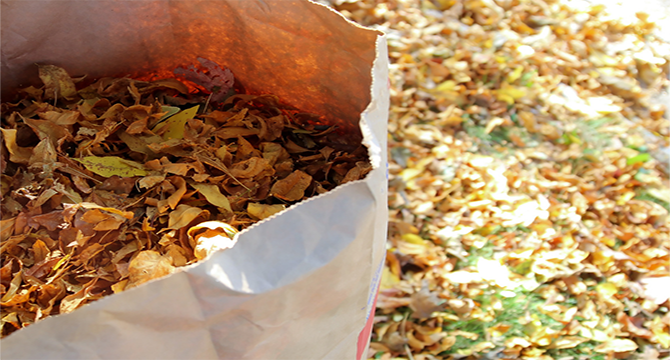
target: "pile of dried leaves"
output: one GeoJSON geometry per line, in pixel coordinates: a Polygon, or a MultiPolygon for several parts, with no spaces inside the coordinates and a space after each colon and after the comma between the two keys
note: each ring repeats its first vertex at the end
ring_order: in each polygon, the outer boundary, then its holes
{"type": "Polygon", "coordinates": [[[382,30],[388,34],[391,84],[390,151],[390,227],[388,248],[369,355],[372,359],[655,359],[668,356],[670,320],[669,229],[670,192],[666,165],[655,158],[670,136],[664,107],[653,102],[652,95],[667,86],[670,45],[657,39],[645,14],[638,14],[639,21],[628,24],[605,19],[602,6],[578,10],[552,0],[369,0],[352,2],[333,1],[331,5],[355,22],[382,30]]]}
{"type": "Polygon", "coordinates": [[[20,89],[16,100],[2,104],[2,209],[0,303],[2,310],[1,331],[2,337],[50,315],[68,313],[89,302],[171,273],[178,267],[192,264],[217,249],[231,247],[235,233],[304,199],[330,190],[341,184],[362,178],[370,169],[366,150],[360,143],[348,145],[336,127],[325,124],[321,117],[284,106],[272,95],[235,94],[233,73],[208,60],[199,59],[202,66],[174,71],[186,80],[169,79],[146,81],[124,78],[102,78],[86,85],[85,79],[72,79],[64,69],[49,65],[39,66],[39,74],[45,86],[20,89]]]}

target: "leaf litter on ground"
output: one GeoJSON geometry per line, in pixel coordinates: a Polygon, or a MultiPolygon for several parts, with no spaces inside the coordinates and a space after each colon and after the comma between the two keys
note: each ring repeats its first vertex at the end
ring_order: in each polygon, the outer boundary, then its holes
{"type": "Polygon", "coordinates": [[[103,78],[88,82],[72,78],[65,69],[51,65],[37,66],[43,86],[19,89],[15,99],[2,103],[1,202],[0,330],[3,337],[52,315],[68,313],[90,302],[170,274],[207,257],[213,252],[234,246],[238,232],[305,199],[327,192],[342,184],[363,178],[371,169],[366,150],[359,140],[347,141],[348,137],[317,114],[305,113],[282,103],[276,96],[246,94],[235,88],[233,73],[209,60],[198,58],[200,65],[174,70],[182,78],[147,81],[127,78],[103,78]]]}
{"type": "Polygon", "coordinates": [[[657,154],[668,145],[670,129],[664,104],[655,103],[651,95],[667,88],[670,46],[657,38],[646,14],[638,13],[636,22],[626,23],[608,18],[604,6],[577,9],[553,0],[429,0],[347,1],[323,1],[357,23],[386,31],[390,55],[389,184],[389,236],[369,354],[369,359],[658,359],[670,356],[670,281],[669,188],[667,163],[657,154]]]}

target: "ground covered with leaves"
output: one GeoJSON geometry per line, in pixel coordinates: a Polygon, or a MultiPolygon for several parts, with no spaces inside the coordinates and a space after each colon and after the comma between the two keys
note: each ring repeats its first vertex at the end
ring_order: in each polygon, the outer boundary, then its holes
{"type": "Polygon", "coordinates": [[[653,36],[654,26],[643,13],[630,25],[606,18],[603,6],[577,10],[552,0],[367,0],[354,2],[333,2],[333,7],[355,22],[383,30],[388,34],[392,104],[389,123],[390,187],[390,222],[387,254],[369,354],[372,359],[656,359],[669,356],[670,295],[668,215],[670,199],[666,161],[659,150],[668,144],[668,123],[663,105],[653,103],[651,96],[667,86],[670,46],[653,36]]]}

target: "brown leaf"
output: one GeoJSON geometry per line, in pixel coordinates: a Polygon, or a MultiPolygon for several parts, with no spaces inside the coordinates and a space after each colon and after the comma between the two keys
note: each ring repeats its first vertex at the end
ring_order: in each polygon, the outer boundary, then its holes
{"type": "Polygon", "coordinates": [[[280,137],[285,126],[285,121],[284,115],[278,115],[270,118],[262,119],[261,120],[264,124],[264,125],[259,134],[259,139],[266,141],[273,141],[280,137]]]}
{"type": "Polygon", "coordinates": [[[110,216],[103,220],[95,224],[93,229],[97,231],[106,231],[119,229],[122,224],[125,223],[126,219],[118,215],[114,214],[110,214],[110,216]]]}
{"type": "Polygon", "coordinates": [[[259,130],[254,128],[250,129],[245,127],[224,127],[214,132],[214,135],[222,139],[229,139],[257,135],[259,134],[259,130]]]}
{"type": "Polygon", "coordinates": [[[39,215],[31,217],[28,222],[28,226],[37,229],[42,226],[51,231],[54,231],[60,227],[67,224],[64,219],[63,215],[63,211],[53,211],[46,214],[39,215]]]}
{"type": "Polygon", "coordinates": [[[312,177],[309,175],[299,170],[295,170],[295,171],[283,179],[276,182],[272,187],[270,191],[271,195],[286,201],[296,201],[301,200],[304,196],[304,191],[308,188],[312,181],[312,177]]]}
{"type": "Polygon", "coordinates": [[[36,133],[40,140],[44,140],[46,139],[50,141],[54,147],[58,149],[58,144],[61,139],[72,139],[73,137],[71,132],[64,126],[58,125],[50,121],[46,120],[40,120],[25,118],[22,120],[36,133]]]}
{"type": "Polygon", "coordinates": [[[7,241],[14,232],[14,227],[16,220],[16,218],[9,218],[11,219],[6,219],[0,220],[0,242],[4,242],[7,241]]]}
{"type": "MultiPolygon", "coordinates": [[[[22,270],[18,270],[20,271],[16,272],[9,283],[9,287],[0,299],[0,302],[4,303],[8,301],[16,294],[20,287],[23,281],[22,270]]],[[[7,278],[3,278],[3,284],[6,284],[7,278]]],[[[10,272],[11,268],[8,269],[3,272],[10,272]]],[[[5,268],[3,265],[3,269],[5,268]]]]}
{"type": "Polygon", "coordinates": [[[365,175],[371,171],[372,169],[371,165],[367,162],[360,161],[356,162],[356,166],[350,169],[347,173],[342,181],[342,184],[352,181],[358,180],[362,179],[365,175]]]}
{"type": "Polygon", "coordinates": [[[282,211],[285,210],[286,206],[281,204],[273,205],[264,204],[256,203],[249,203],[247,206],[247,210],[249,214],[255,218],[262,220],[282,211]]]}
{"type": "Polygon", "coordinates": [[[271,176],[274,172],[268,161],[263,158],[259,157],[252,157],[248,159],[235,164],[230,168],[230,172],[233,177],[240,179],[248,179],[255,178],[259,176],[271,176]]]}
{"type": "Polygon", "coordinates": [[[167,247],[166,252],[166,256],[170,257],[172,262],[171,262],[173,266],[178,267],[186,265],[188,262],[188,253],[183,247],[173,244],[172,244],[167,247]]]}
{"type": "Polygon", "coordinates": [[[43,318],[46,316],[50,315],[55,303],[65,297],[66,291],[62,281],[58,280],[51,284],[46,284],[38,288],[36,297],[35,302],[40,306],[39,313],[36,320],[43,318]]]}
{"type": "Polygon", "coordinates": [[[34,261],[37,263],[44,261],[46,259],[50,252],[46,245],[42,240],[38,239],[39,240],[36,240],[32,247],[32,248],[34,255],[34,261]]]}
{"type": "Polygon", "coordinates": [[[222,67],[213,61],[199,57],[197,59],[202,65],[198,68],[190,64],[187,68],[179,68],[174,70],[174,74],[182,76],[188,80],[193,82],[203,87],[212,93],[211,101],[220,102],[224,100],[227,93],[233,87],[234,81],[234,76],[230,70],[222,67]]]}
{"type": "Polygon", "coordinates": [[[39,113],[38,116],[42,119],[50,121],[55,124],[64,126],[68,125],[72,125],[76,123],[81,115],[79,111],[67,110],[62,111],[47,111],[39,113]]]}
{"type": "Polygon", "coordinates": [[[177,206],[177,208],[169,214],[168,229],[172,229],[177,230],[182,228],[186,226],[190,223],[197,218],[202,215],[208,216],[209,212],[196,207],[192,207],[187,205],[182,204],[177,206]]]}
{"type": "Polygon", "coordinates": [[[83,304],[87,297],[91,287],[98,281],[98,278],[95,278],[88,283],[82,286],[80,290],[63,298],[60,303],[60,314],[64,314],[72,312],[83,304]]]}
{"type": "Polygon", "coordinates": [[[245,137],[240,136],[237,140],[238,147],[235,156],[235,162],[239,162],[245,160],[255,157],[261,157],[260,151],[255,148],[251,143],[244,138],[245,137]]]}
{"type": "Polygon", "coordinates": [[[290,155],[280,144],[272,142],[265,142],[260,144],[260,148],[262,152],[262,157],[268,161],[270,165],[274,166],[278,161],[289,159],[290,155]]]}
{"type": "Polygon", "coordinates": [[[10,154],[10,161],[17,163],[28,164],[32,154],[32,149],[18,146],[16,142],[17,133],[17,129],[8,129],[0,128],[3,137],[4,143],[8,150],[10,154]]]}
{"type": "Polygon", "coordinates": [[[50,273],[55,265],[59,262],[60,258],[56,257],[54,258],[48,258],[40,262],[38,262],[33,265],[27,270],[25,272],[26,275],[41,279],[50,273]]]}
{"type": "Polygon", "coordinates": [[[165,176],[163,175],[149,175],[151,176],[146,176],[141,178],[138,182],[138,184],[140,188],[149,189],[165,180],[165,176]]]}
{"type": "Polygon", "coordinates": [[[171,264],[171,258],[164,256],[157,252],[152,250],[146,250],[138,253],[130,262],[128,270],[129,272],[129,281],[126,287],[128,289],[139,285],[151,280],[160,278],[170,274],[174,271],[174,267],[171,264]]]}
{"type": "Polygon", "coordinates": [[[44,139],[33,149],[33,153],[30,157],[29,164],[31,168],[36,168],[42,170],[46,166],[54,166],[58,157],[56,151],[52,143],[49,139],[44,139]]]}
{"type": "Polygon", "coordinates": [[[432,292],[425,286],[418,292],[411,295],[409,307],[413,310],[412,317],[422,319],[429,318],[433,312],[443,310],[444,308],[443,304],[445,300],[438,298],[436,294],[432,292]]]}

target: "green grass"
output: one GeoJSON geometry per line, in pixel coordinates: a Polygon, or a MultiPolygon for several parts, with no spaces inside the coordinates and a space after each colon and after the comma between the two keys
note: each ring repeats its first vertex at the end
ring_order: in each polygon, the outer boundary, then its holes
{"type": "MultiPolygon", "coordinates": [[[[505,338],[518,337],[527,337],[527,327],[518,320],[530,315],[537,319],[546,327],[556,330],[561,330],[563,324],[540,312],[537,307],[545,303],[545,299],[535,292],[518,289],[516,297],[505,297],[501,296],[498,289],[493,289],[474,299],[481,304],[481,308],[485,310],[490,309],[496,299],[502,303],[502,310],[494,310],[495,314],[494,322],[486,322],[476,319],[467,319],[451,322],[443,326],[443,330],[448,332],[457,330],[469,332],[479,335],[478,339],[474,340],[459,336],[456,337],[456,343],[444,355],[468,349],[486,340],[486,329],[502,323],[510,327],[503,338],[491,340],[501,346],[505,338]]],[[[563,304],[568,305],[576,305],[576,299],[570,298],[563,304]]]]}
{"type": "Polygon", "coordinates": [[[611,118],[603,118],[589,121],[579,120],[575,121],[575,129],[571,131],[563,133],[563,135],[556,141],[561,144],[568,145],[575,143],[587,145],[592,148],[597,148],[606,145],[610,136],[601,131],[603,126],[613,121],[611,118]]]}
{"type": "Polygon", "coordinates": [[[657,198],[651,195],[646,191],[643,189],[638,189],[637,194],[634,199],[648,201],[658,204],[670,212],[670,203],[667,202],[657,198]]]}
{"type": "Polygon", "coordinates": [[[495,247],[491,241],[488,241],[482,248],[470,247],[468,250],[468,255],[465,262],[460,260],[456,263],[455,270],[456,270],[471,266],[475,266],[480,258],[491,259],[495,252],[495,247]]]}

